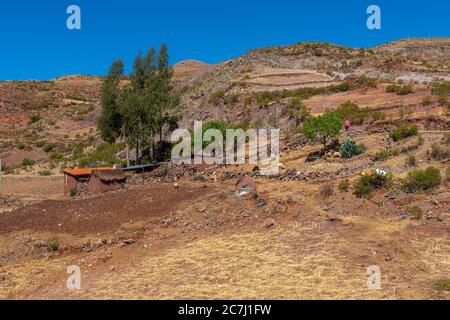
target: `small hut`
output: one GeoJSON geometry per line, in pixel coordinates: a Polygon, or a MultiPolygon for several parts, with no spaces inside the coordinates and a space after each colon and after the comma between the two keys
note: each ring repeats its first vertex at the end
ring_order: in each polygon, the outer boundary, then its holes
{"type": "Polygon", "coordinates": [[[120,189],[122,185],[125,181],[126,177],[125,173],[121,170],[117,170],[113,169],[114,170],[94,170],[89,180],[88,188],[90,192],[95,193],[101,193],[115,190],[120,189]]]}
{"type": "Polygon", "coordinates": [[[81,169],[67,169],[63,170],[64,174],[64,193],[65,195],[69,194],[72,189],[76,189],[80,186],[88,183],[93,172],[93,171],[112,170],[112,168],[83,168],[81,169]]]}

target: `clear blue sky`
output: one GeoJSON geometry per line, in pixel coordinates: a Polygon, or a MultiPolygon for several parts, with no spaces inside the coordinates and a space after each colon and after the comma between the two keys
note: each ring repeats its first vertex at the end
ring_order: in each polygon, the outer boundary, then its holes
{"type": "Polygon", "coordinates": [[[450,37],[450,0],[415,1],[411,0],[307,0],[223,0],[128,0],[124,1],[88,0],[41,0],[17,1],[0,1],[0,79],[48,79],[69,74],[84,74],[99,75],[104,74],[114,59],[121,58],[125,61],[128,70],[139,50],[145,51],[150,47],[159,47],[162,42],[168,43],[172,64],[188,58],[213,63],[241,55],[252,48],[288,44],[309,40],[322,41],[357,47],[367,47],[402,38],[413,37],[450,37]],[[66,8],[72,4],[79,5],[82,13],[82,30],[70,32],[66,27],[66,8]],[[378,4],[382,10],[382,30],[371,31],[366,28],[366,9],[371,4],[378,4]]]}

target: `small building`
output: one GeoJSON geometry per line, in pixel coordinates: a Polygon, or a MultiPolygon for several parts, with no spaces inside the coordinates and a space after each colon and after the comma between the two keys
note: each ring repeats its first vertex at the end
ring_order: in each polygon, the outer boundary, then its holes
{"type": "Polygon", "coordinates": [[[82,184],[88,184],[92,175],[94,171],[108,171],[113,169],[111,168],[85,168],[81,169],[67,169],[63,170],[64,174],[64,195],[69,195],[72,189],[78,189],[78,186],[82,184]]]}
{"type": "Polygon", "coordinates": [[[101,193],[115,190],[120,189],[122,185],[125,181],[126,177],[125,173],[121,170],[113,169],[115,170],[94,170],[89,180],[88,190],[93,193],[101,193]]]}

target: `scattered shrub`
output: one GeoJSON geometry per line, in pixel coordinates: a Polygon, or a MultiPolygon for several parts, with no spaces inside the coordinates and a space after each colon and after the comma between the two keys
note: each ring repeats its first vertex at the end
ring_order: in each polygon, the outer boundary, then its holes
{"type": "Polygon", "coordinates": [[[72,188],[71,190],[70,188],[69,195],[71,197],[75,197],[77,194],[77,190],[76,188],[72,188]]]}
{"type": "Polygon", "coordinates": [[[360,177],[357,182],[354,186],[354,194],[358,197],[363,198],[370,198],[375,190],[383,187],[387,186],[392,179],[390,175],[381,175],[374,172],[370,174],[366,175],[360,177]]]}
{"type": "Polygon", "coordinates": [[[414,206],[409,208],[408,209],[407,213],[410,218],[410,219],[414,220],[418,220],[422,219],[423,215],[423,211],[420,207],[414,206]]]}
{"type": "Polygon", "coordinates": [[[381,111],[376,111],[372,113],[371,112],[372,119],[375,121],[382,121],[387,119],[387,117],[386,113],[385,113],[381,111]]]}
{"type": "Polygon", "coordinates": [[[225,94],[223,90],[218,90],[220,91],[217,91],[212,94],[211,95],[209,99],[209,103],[215,104],[215,105],[219,104],[220,100],[224,98],[225,94]]]}
{"type": "Polygon", "coordinates": [[[429,96],[427,96],[422,99],[422,104],[423,106],[427,106],[432,104],[432,98],[429,96]]]}
{"type": "Polygon", "coordinates": [[[320,187],[320,195],[325,198],[332,196],[334,193],[334,189],[332,185],[330,184],[325,184],[320,187]]]}
{"type": "Polygon", "coordinates": [[[39,175],[42,176],[51,176],[52,174],[52,172],[48,170],[43,170],[45,171],[39,171],[39,175]]]}
{"type": "Polygon", "coordinates": [[[417,162],[417,161],[414,155],[408,155],[405,162],[406,165],[411,167],[416,166],[417,162]]]}
{"type": "Polygon", "coordinates": [[[373,78],[363,75],[357,79],[356,84],[361,87],[369,87],[376,88],[378,82],[376,78],[373,78]]]}
{"type": "Polygon", "coordinates": [[[27,146],[23,143],[19,143],[18,145],[17,143],[17,148],[20,150],[24,150],[26,147],[27,146]]]}
{"type": "Polygon", "coordinates": [[[446,159],[450,158],[450,150],[442,148],[442,147],[435,143],[431,146],[431,150],[429,152],[431,158],[438,161],[446,160],[446,159]]]}
{"type": "Polygon", "coordinates": [[[400,140],[405,139],[409,137],[417,135],[419,130],[417,126],[415,125],[410,125],[406,123],[402,123],[393,129],[390,133],[390,137],[396,142],[400,140]]]}
{"type": "Polygon", "coordinates": [[[341,154],[343,157],[348,159],[360,154],[364,153],[366,149],[363,143],[358,145],[353,141],[354,140],[348,139],[344,141],[345,142],[341,145],[340,150],[341,154]]]}
{"type": "Polygon", "coordinates": [[[43,148],[43,150],[47,153],[49,153],[54,150],[57,146],[57,144],[55,143],[46,143],[43,148]]]}
{"type": "Polygon", "coordinates": [[[29,124],[33,124],[38,122],[42,119],[41,118],[39,114],[34,114],[36,115],[32,115],[29,120],[29,124]]]}
{"type": "Polygon", "coordinates": [[[47,251],[52,252],[54,252],[58,250],[59,246],[59,244],[57,240],[55,239],[53,240],[52,240],[48,242],[47,241],[46,247],[47,251]]]}
{"type": "Polygon", "coordinates": [[[439,186],[441,182],[441,175],[438,169],[434,167],[429,167],[424,170],[416,170],[408,173],[407,178],[402,182],[402,187],[405,192],[412,193],[419,191],[426,190],[439,186]]]}
{"type": "Polygon", "coordinates": [[[400,154],[400,151],[397,149],[385,149],[377,152],[372,158],[373,161],[381,161],[393,156],[396,156],[400,154]]]}
{"type": "Polygon", "coordinates": [[[24,158],[22,162],[22,164],[24,167],[29,166],[33,166],[35,163],[35,161],[28,158],[24,158]]]}
{"type": "Polygon", "coordinates": [[[347,179],[340,181],[340,182],[338,186],[339,191],[343,193],[345,193],[349,191],[350,183],[348,179],[347,179]]]}
{"type": "Polygon", "coordinates": [[[356,103],[349,101],[347,101],[339,106],[335,111],[336,114],[341,120],[350,119],[352,123],[357,124],[362,124],[367,117],[368,114],[370,110],[367,108],[360,108],[356,103]]]}
{"type": "Polygon", "coordinates": [[[435,285],[434,285],[437,290],[442,291],[450,291],[450,277],[445,277],[436,281],[435,285]]]}

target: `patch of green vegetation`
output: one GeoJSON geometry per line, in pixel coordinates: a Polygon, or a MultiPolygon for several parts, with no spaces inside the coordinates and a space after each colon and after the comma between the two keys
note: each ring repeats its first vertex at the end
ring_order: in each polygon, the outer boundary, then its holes
{"type": "Polygon", "coordinates": [[[59,242],[55,239],[52,240],[47,242],[46,247],[47,251],[52,252],[54,252],[58,250],[59,246],[59,242]]]}
{"type": "Polygon", "coordinates": [[[52,174],[53,173],[49,170],[42,170],[44,171],[39,171],[39,175],[42,176],[51,176],[52,174]]]}
{"type": "Polygon", "coordinates": [[[383,121],[387,119],[387,114],[381,111],[375,111],[370,113],[373,120],[374,121],[383,121]]]}
{"type": "Polygon", "coordinates": [[[22,161],[22,166],[26,167],[29,166],[33,166],[36,162],[33,160],[28,158],[24,158],[22,161]]]}
{"type": "Polygon", "coordinates": [[[342,120],[348,119],[352,121],[352,123],[357,124],[362,124],[367,117],[368,114],[370,110],[369,108],[360,108],[356,103],[349,101],[347,101],[339,106],[335,111],[335,112],[339,117],[342,120]]]}
{"type": "Polygon", "coordinates": [[[57,146],[57,144],[55,143],[47,143],[43,146],[43,150],[47,153],[49,153],[53,151],[57,146]]]}
{"type": "Polygon", "coordinates": [[[414,92],[413,90],[413,86],[410,84],[408,84],[400,85],[393,84],[388,86],[387,85],[386,92],[391,93],[395,93],[398,95],[406,95],[414,92]]]}
{"type": "Polygon", "coordinates": [[[428,106],[432,104],[432,100],[431,96],[425,96],[422,100],[422,105],[424,106],[428,106]]]}
{"type": "Polygon", "coordinates": [[[75,197],[77,194],[77,189],[73,188],[71,190],[70,188],[69,195],[71,197],[75,197]]]}
{"type": "Polygon", "coordinates": [[[29,124],[33,124],[38,122],[42,119],[41,118],[39,114],[33,114],[31,117],[30,115],[29,124]]]}
{"type": "Polygon", "coordinates": [[[375,78],[370,77],[363,75],[362,75],[356,80],[356,84],[360,87],[367,87],[376,88],[378,83],[378,80],[375,78]]]}
{"type": "Polygon", "coordinates": [[[445,277],[436,281],[434,286],[435,286],[436,289],[440,291],[450,291],[450,277],[445,277]]]}
{"type": "Polygon", "coordinates": [[[422,219],[423,215],[423,211],[420,207],[414,206],[408,208],[407,213],[410,219],[414,220],[418,220],[422,219]]]}
{"type": "Polygon", "coordinates": [[[364,198],[371,198],[375,190],[388,186],[393,178],[389,174],[385,175],[378,174],[375,172],[360,177],[354,186],[354,193],[357,197],[364,198]]]}
{"type": "Polygon", "coordinates": [[[342,144],[340,148],[340,152],[342,156],[343,157],[348,159],[353,157],[364,153],[366,149],[365,145],[363,144],[356,144],[356,142],[350,139],[346,139],[342,144]]]}
{"type": "Polygon", "coordinates": [[[350,181],[347,179],[343,180],[342,179],[339,183],[338,187],[339,191],[343,193],[347,193],[349,191],[350,185],[350,181]]]}
{"type": "Polygon", "coordinates": [[[396,156],[400,154],[400,150],[395,148],[393,149],[386,149],[378,151],[372,158],[373,161],[381,161],[391,157],[396,156]]]}
{"type": "Polygon", "coordinates": [[[224,98],[225,94],[223,90],[219,90],[211,94],[208,101],[213,104],[215,105],[219,104],[222,99],[224,98]]]}
{"type": "Polygon", "coordinates": [[[396,142],[409,137],[417,135],[419,130],[417,126],[416,125],[412,125],[405,123],[401,123],[393,129],[390,133],[390,137],[396,142]]]}
{"type": "Polygon", "coordinates": [[[115,155],[124,148],[124,144],[122,143],[108,144],[110,143],[103,143],[98,146],[95,151],[91,152],[90,154],[84,155],[78,160],[79,167],[83,168],[88,167],[111,166],[115,164],[120,164],[124,161],[119,160],[115,155]]]}
{"type": "Polygon", "coordinates": [[[20,150],[24,150],[26,147],[27,146],[23,143],[19,143],[15,146],[20,150]]]}
{"type": "Polygon", "coordinates": [[[407,177],[402,182],[402,188],[405,192],[410,193],[415,193],[413,192],[428,190],[436,187],[440,185],[441,181],[441,176],[440,171],[436,168],[431,166],[424,170],[416,170],[409,172],[407,177]]]}
{"type": "Polygon", "coordinates": [[[431,150],[429,152],[431,158],[438,161],[446,160],[450,158],[450,150],[447,148],[443,148],[438,144],[436,143],[431,146],[431,150]]]}

